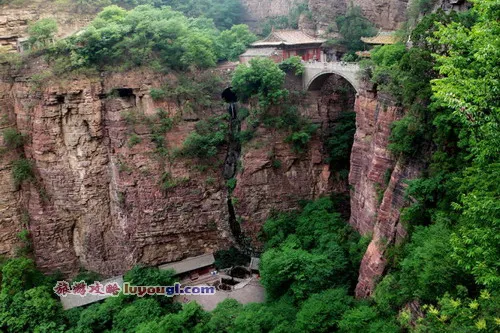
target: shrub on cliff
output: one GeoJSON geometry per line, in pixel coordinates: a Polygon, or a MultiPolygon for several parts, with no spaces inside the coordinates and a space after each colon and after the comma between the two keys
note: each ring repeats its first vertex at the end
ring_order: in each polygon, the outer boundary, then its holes
{"type": "Polygon", "coordinates": [[[228,131],[227,115],[208,118],[209,119],[200,121],[196,124],[195,131],[190,134],[183,143],[183,146],[179,153],[180,155],[190,157],[207,158],[214,157],[218,152],[219,147],[220,147],[226,143],[228,131]]]}
{"type": "Polygon", "coordinates": [[[297,56],[293,56],[285,60],[279,64],[279,68],[285,72],[290,73],[292,73],[298,76],[302,75],[303,74],[305,70],[305,66],[302,62],[301,57],[297,56]]]}
{"type": "Polygon", "coordinates": [[[12,175],[14,182],[15,188],[19,188],[24,181],[29,181],[34,179],[34,175],[33,164],[32,162],[26,159],[20,159],[12,162],[12,175]]]}
{"type": "Polygon", "coordinates": [[[46,46],[52,41],[54,37],[57,32],[58,28],[57,22],[53,19],[49,18],[45,18],[38,21],[29,25],[28,30],[29,38],[29,42],[32,48],[41,48],[46,46]]]}
{"type": "Polygon", "coordinates": [[[274,104],[278,104],[284,98],[288,95],[288,91],[283,88],[285,77],[285,73],[280,69],[278,65],[268,58],[255,58],[249,61],[250,67],[243,63],[237,67],[232,78],[232,86],[241,101],[245,101],[254,95],[258,96],[260,105],[264,108],[274,104]]]}
{"type": "Polygon", "coordinates": [[[3,136],[4,144],[11,150],[19,148],[23,146],[25,138],[25,135],[24,135],[15,129],[13,128],[8,128],[3,131],[3,136]]]}

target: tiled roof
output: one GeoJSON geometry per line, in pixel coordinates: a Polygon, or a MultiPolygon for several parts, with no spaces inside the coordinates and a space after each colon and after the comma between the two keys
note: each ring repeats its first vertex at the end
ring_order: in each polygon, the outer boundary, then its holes
{"type": "Polygon", "coordinates": [[[372,37],[362,37],[361,39],[364,43],[371,44],[383,45],[388,44],[394,44],[399,41],[398,40],[393,31],[380,31],[376,36],[372,37]]]}
{"type": "Polygon", "coordinates": [[[398,40],[394,31],[381,31],[376,35],[378,36],[370,37],[361,37],[361,40],[367,44],[376,44],[381,45],[390,44],[394,44],[398,42],[398,40]]]}
{"type": "Polygon", "coordinates": [[[276,30],[271,32],[269,36],[263,40],[254,43],[251,45],[255,47],[264,46],[292,45],[305,44],[320,44],[325,42],[326,40],[313,37],[299,30],[276,30]]]}
{"type": "Polygon", "coordinates": [[[273,55],[278,50],[275,48],[251,48],[241,55],[243,57],[252,57],[259,56],[268,57],[273,55]]]}
{"type": "Polygon", "coordinates": [[[188,258],[184,260],[163,265],[159,266],[159,269],[164,270],[172,269],[178,274],[180,274],[191,271],[208,266],[214,264],[215,260],[213,254],[206,254],[200,256],[188,258]]]}

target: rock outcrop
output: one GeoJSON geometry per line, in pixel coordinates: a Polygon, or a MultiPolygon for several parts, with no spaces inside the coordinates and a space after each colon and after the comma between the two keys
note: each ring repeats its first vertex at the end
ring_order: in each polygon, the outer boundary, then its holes
{"type": "Polygon", "coordinates": [[[401,117],[403,110],[399,107],[394,106],[391,100],[386,96],[369,91],[370,87],[365,87],[358,96],[356,100],[355,109],[357,116],[355,138],[351,156],[351,168],[348,182],[351,186],[351,213],[350,224],[358,230],[362,235],[372,235],[372,239],[364,256],[360,267],[358,284],[356,290],[356,297],[366,297],[372,294],[376,282],[382,275],[386,266],[385,252],[390,245],[400,242],[406,235],[405,230],[400,221],[400,211],[407,203],[405,196],[406,180],[417,178],[422,167],[411,163],[403,163],[390,154],[388,149],[390,130],[390,124],[401,117]]]}
{"type": "MultiPolygon", "coordinates": [[[[400,27],[402,23],[406,21],[406,11],[409,0],[356,0],[352,1],[346,0],[307,0],[308,6],[317,25],[317,31],[324,31],[327,27],[331,25],[335,26],[335,18],[345,14],[350,3],[361,8],[364,15],[378,27],[387,30],[394,30],[400,27]]],[[[301,1],[286,0],[274,1],[246,0],[242,0],[245,11],[245,21],[255,27],[258,23],[268,18],[280,16],[287,16],[292,8],[301,1]]]]}
{"type": "MultiPolygon", "coordinates": [[[[81,267],[107,275],[120,274],[139,262],[153,265],[216,250],[231,243],[231,236],[227,232],[227,206],[225,200],[225,185],[217,169],[200,173],[186,160],[164,161],[154,154],[154,146],[150,139],[150,130],[146,125],[138,124],[132,129],[124,119],[123,112],[130,112],[141,118],[156,115],[156,108],[162,107],[174,118],[179,110],[175,103],[154,103],[149,95],[150,87],[164,80],[148,72],[137,72],[94,78],[80,77],[56,82],[47,80],[43,85],[35,87],[22,76],[17,77],[14,84],[2,84],[2,114],[14,121],[9,125],[28,135],[24,150],[26,157],[33,162],[37,181],[24,184],[21,191],[16,191],[11,180],[10,163],[17,156],[2,156],[0,178],[1,186],[0,219],[2,226],[2,253],[12,254],[17,241],[17,232],[28,227],[32,238],[34,253],[38,267],[45,272],[60,270],[65,273],[74,273],[81,267]],[[164,192],[159,182],[165,173],[180,182],[164,192]],[[134,132],[141,142],[133,146],[127,142],[134,132]],[[23,211],[29,216],[29,226],[22,225],[23,211]],[[215,180],[209,184],[205,180],[210,176],[215,180]]],[[[181,119],[164,137],[170,148],[178,147],[194,127],[194,122],[181,119]]],[[[222,108],[213,112],[226,112],[222,108]]]]}
{"type": "MultiPolygon", "coordinates": [[[[3,127],[15,127],[27,136],[23,153],[33,163],[36,181],[25,182],[19,192],[12,183],[11,162],[20,157],[13,151],[2,157],[0,175],[1,188],[0,219],[3,227],[1,253],[12,254],[19,245],[17,234],[24,228],[29,229],[37,266],[44,272],[59,270],[66,274],[74,274],[80,267],[107,275],[121,274],[136,264],[156,265],[228,247],[235,242],[229,224],[231,213],[227,202],[228,192],[222,169],[226,151],[223,147],[211,167],[200,168],[200,161],[181,157],[165,158],[155,153],[155,145],[151,140],[151,129],[146,119],[154,119],[158,108],[163,109],[174,122],[174,127],[163,135],[170,152],[180,147],[199,119],[227,112],[224,105],[188,114],[174,101],[154,101],[150,95],[150,89],[177,78],[139,70],[115,74],[103,74],[99,77],[50,78],[43,62],[35,60],[14,76],[14,83],[7,75],[2,80],[1,112],[11,121],[3,127]],[[162,188],[166,176],[175,184],[162,188]],[[126,119],[131,115],[140,120],[131,122],[126,119]],[[130,145],[132,134],[137,139],[130,145]],[[23,222],[23,216],[30,218],[23,222]]],[[[335,94],[321,96],[317,93],[309,96],[300,112],[321,127],[304,153],[294,153],[290,144],[283,142],[288,133],[262,127],[257,130],[256,138],[244,146],[232,202],[237,219],[246,235],[255,237],[271,210],[288,210],[298,207],[299,200],[310,199],[336,191],[347,193],[347,180],[336,181],[330,172],[322,142],[322,135],[343,109],[338,103],[345,103],[335,94]]]]}
{"type": "Polygon", "coordinates": [[[28,36],[27,30],[29,24],[43,18],[52,18],[57,21],[59,29],[57,37],[62,38],[73,34],[87,25],[93,19],[94,15],[88,14],[75,14],[74,9],[66,4],[62,4],[53,3],[48,6],[46,1],[36,0],[30,0],[18,5],[8,4],[0,5],[0,46],[14,51],[18,46],[18,40],[22,40],[28,36]]]}

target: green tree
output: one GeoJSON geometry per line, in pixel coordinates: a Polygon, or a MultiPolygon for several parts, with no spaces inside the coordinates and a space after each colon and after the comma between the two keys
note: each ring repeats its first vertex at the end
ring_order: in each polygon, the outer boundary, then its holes
{"type": "Polygon", "coordinates": [[[182,64],[186,67],[193,66],[201,68],[214,67],[217,59],[214,47],[214,42],[212,38],[206,34],[200,31],[191,33],[180,40],[182,46],[183,54],[180,59],[182,64]]]}
{"type": "Polygon", "coordinates": [[[275,300],[286,294],[292,296],[295,301],[301,301],[307,298],[309,294],[320,291],[321,289],[334,284],[334,264],[326,255],[320,254],[313,254],[301,249],[295,237],[289,237],[279,248],[267,250],[261,257],[260,269],[262,276],[262,283],[270,300],[275,300]]]}
{"type": "Polygon", "coordinates": [[[234,322],[241,312],[243,307],[239,302],[233,299],[228,298],[221,302],[217,306],[211,313],[210,319],[204,327],[204,332],[213,333],[228,333],[233,331],[234,322]]]}
{"type": "Polygon", "coordinates": [[[48,285],[48,279],[36,270],[35,266],[32,260],[25,258],[15,258],[9,260],[2,265],[2,282],[0,296],[0,330],[6,332],[63,332],[62,309],[59,301],[53,298],[54,294],[48,285]]]}
{"type": "Polygon", "coordinates": [[[30,45],[35,48],[42,48],[48,45],[53,39],[58,30],[57,22],[53,19],[49,18],[46,18],[30,24],[28,28],[29,40],[30,45]]]}
{"type": "Polygon", "coordinates": [[[195,302],[191,302],[184,305],[181,311],[177,313],[171,313],[166,315],[159,320],[144,323],[138,326],[136,330],[137,333],[182,333],[194,331],[196,326],[202,327],[209,319],[208,314],[195,302]]]}
{"type": "Polygon", "coordinates": [[[222,31],[216,40],[217,52],[219,60],[227,60],[234,61],[238,60],[239,55],[245,52],[245,51],[250,44],[256,40],[256,36],[252,33],[250,31],[247,25],[241,25],[233,25],[230,30],[222,31]]]}
{"type": "Polygon", "coordinates": [[[338,328],[338,324],[343,315],[350,307],[353,301],[352,297],[347,295],[347,291],[341,287],[337,289],[329,289],[317,294],[314,294],[305,301],[297,314],[296,327],[302,332],[313,332],[317,333],[334,331],[338,328]]]}
{"type": "Polygon", "coordinates": [[[241,101],[245,101],[254,95],[258,96],[260,104],[264,107],[279,103],[282,99],[288,95],[288,91],[283,88],[285,77],[285,73],[280,69],[278,65],[268,58],[255,58],[249,61],[250,67],[243,63],[237,67],[232,78],[232,86],[241,101]]]}
{"type": "Polygon", "coordinates": [[[401,262],[401,283],[407,291],[409,301],[415,298],[425,302],[431,302],[435,301],[437,295],[442,295],[454,285],[467,282],[467,277],[462,270],[457,267],[457,263],[451,257],[450,234],[450,230],[441,224],[435,224],[428,227],[417,227],[412,236],[412,241],[407,247],[407,254],[401,262]]]}
{"type": "Polygon", "coordinates": [[[373,26],[363,15],[360,7],[351,5],[345,15],[337,17],[336,22],[342,37],[340,41],[341,44],[346,46],[349,51],[357,51],[363,49],[364,45],[360,38],[365,37],[374,36],[376,32],[373,26]]]}
{"type": "Polygon", "coordinates": [[[159,319],[163,312],[160,304],[155,299],[147,298],[137,300],[120,310],[113,318],[113,329],[123,332],[126,331],[133,331],[139,324],[151,321],[155,321],[159,319]]]}
{"type": "Polygon", "coordinates": [[[342,319],[338,322],[339,332],[347,333],[354,332],[381,333],[396,333],[402,331],[393,321],[393,320],[382,318],[375,307],[362,304],[349,309],[343,314],[342,319]]]}
{"type": "Polygon", "coordinates": [[[262,304],[254,303],[247,304],[236,318],[233,327],[232,332],[236,333],[271,332],[277,333],[280,332],[295,332],[293,325],[296,309],[291,303],[289,299],[285,298],[275,302],[262,304]]]}
{"type": "Polygon", "coordinates": [[[440,298],[437,306],[431,305],[424,305],[425,317],[418,321],[416,327],[411,331],[418,332],[456,332],[460,333],[471,332],[497,332],[500,325],[498,315],[500,309],[497,291],[493,293],[485,289],[480,292],[479,297],[475,298],[471,298],[460,296],[456,297],[446,294],[440,298]]]}
{"type": "Polygon", "coordinates": [[[498,132],[500,117],[500,103],[498,97],[500,74],[497,64],[500,60],[500,24],[498,20],[500,8],[495,0],[474,1],[473,11],[477,14],[477,21],[469,27],[462,22],[453,22],[447,25],[441,25],[435,34],[437,42],[443,45],[445,52],[435,55],[439,67],[440,77],[431,82],[436,105],[451,109],[453,115],[461,125],[459,135],[461,147],[466,147],[471,164],[464,172],[464,179],[459,182],[460,189],[459,200],[453,207],[460,212],[459,226],[452,238],[454,257],[463,268],[474,274],[478,283],[491,287],[498,287],[500,282],[498,257],[500,256],[499,228],[500,222],[500,200],[496,189],[499,179],[500,138],[498,132]]]}
{"type": "Polygon", "coordinates": [[[298,76],[302,75],[303,74],[305,70],[305,66],[302,62],[302,61],[301,57],[297,56],[293,56],[293,57],[288,58],[279,64],[279,68],[285,72],[288,73],[292,73],[298,76]]]}

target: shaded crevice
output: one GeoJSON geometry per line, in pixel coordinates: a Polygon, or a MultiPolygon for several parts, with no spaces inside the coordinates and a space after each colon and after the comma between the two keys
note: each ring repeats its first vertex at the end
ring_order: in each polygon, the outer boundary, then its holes
{"type": "Polygon", "coordinates": [[[234,188],[230,181],[232,179],[236,176],[239,161],[241,153],[241,144],[239,138],[241,127],[241,123],[237,115],[237,108],[236,104],[237,100],[236,95],[232,92],[231,88],[226,88],[222,94],[222,99],[229,104],[227,110],[230,117],[230,125],[229,129],[228,146],[223,171],[223,178],[228,182],[227,195],[227,201],[229,217],[229,224],[230,230],[237,243],[241,243],[242,236],[241,227],[237,218],[234,205],[233,204],[232,192],[234,188]]]}
{"type": "MultiPolygon", "coordinates": [[[[236,176],[238,163],[241,153],[241,144],[239,138],[239,134],[241,130],[241,123],[237,116],[236,103],[231,103],[228,108],[228,112],[231,114],[230,123],[229,142],[224,167],[223,175],[225,180],[228,181],[236,176]]],[[[242,236],[240,224],[236,216],[232,198],[232,192],[233,188],[228,184],[227,201],[229,216],[229,224],[233,237],[239,242],[242,236]]]]}

